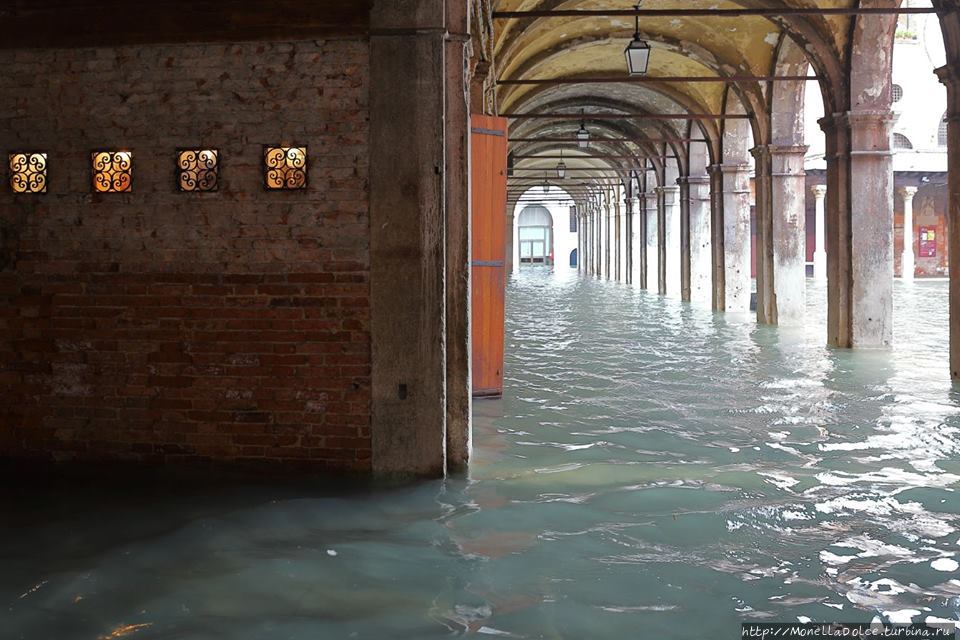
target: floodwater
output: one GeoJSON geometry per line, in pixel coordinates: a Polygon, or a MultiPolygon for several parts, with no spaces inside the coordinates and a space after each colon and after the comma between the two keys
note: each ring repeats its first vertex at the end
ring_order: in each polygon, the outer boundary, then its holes
{"type": "Polygon", "coordinates": [[[890,351],[832,351],[825,348],[825,289],[810,283],[810,314],[804,331],[758,327],[748,317],[719,316],[617,284],[531,269],[510,283],[505,398],[476,403],[475,448],[471,478],[381,490],[227,482],[153,481],[146,490],[110,480],[15,489],[0,504],[0,637],[32,639],[163,638],[194,639],[441,638],[466,634],[497,638],[736,638],[742,621],[843,621],[956,619],[960,613],[960,500],[955,490],[960,477],[960,397],[947,381],[946,282],[896,283],[896,346],[890,351]]]}

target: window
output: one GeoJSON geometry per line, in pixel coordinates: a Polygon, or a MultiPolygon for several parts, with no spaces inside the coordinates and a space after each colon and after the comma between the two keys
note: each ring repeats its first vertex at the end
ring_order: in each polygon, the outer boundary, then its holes
{"type": "Polygon", "coordinates": [[[184,149],[177,152],[177,187],[182,192],[211,192],[217,190],[219,181],[219,152],[215,149],[184,149]]]}
{"type": "Polygon", "coordinates": [[[904,95],[904,92],[902,86],[898,84],[894,84],[892,88],[892,102],[897,103],[901,101],[904,95]]]}
{"type": "Polygon", "coordinates": [[[946,147],[948,143],[949,124],[948,122],[946,112],[940,122],[938,132],[938,145],[941,147],[946,147]]]}
{"type": "Polygon", "coordinates": [[[123,193],[132,192],[132,153],[128,151],[96,151],[91,154],[92,184],[95,193],[123,193]]]}
{"type": "Polygon", "coordinates": [[[8,155],[8,164],[10,173],[9,180],[10,187],[14,193],[27,194],[36,194],[47,193],[47,154],[38,152],[15,152],[8,155]]]}
{"type": "Polygon", "coordinates": [[[299,147],[269,146],[264,149],[264,170],[265,185],[268,190],[294,190],[305,189],[307,184],[307,147],[299,147]]]}
{"type": "Polygon", "coordinates": [[[895,149],[906,150],[913,149],[913,145],[907,137],[899,133],[893,133],[893,148],[895,149]]]}

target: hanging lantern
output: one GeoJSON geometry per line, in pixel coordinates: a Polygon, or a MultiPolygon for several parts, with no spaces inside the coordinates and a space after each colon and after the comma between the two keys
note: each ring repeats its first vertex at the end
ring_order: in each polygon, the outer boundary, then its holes
{"type": "Polygon", "coordinates": [[[549,182],[548,178],[545,173],[543,185],[543,187],[542,187],[545,194],[550,192],[551,186],[549,182]]]}
{"type": "Polygon", "coordinates": [[[509,153],[507,157],[507,177],[514,177],[514,157],[513,153],[509,153]]]}
{"type": "MultiPolygon", "coordinates": [[[[625,53],[629,75],[634,76],[647,74],[649,66],[651,48],[649,44],[640,38],[639,23],[639,14],[636,15],[636,26],[635,33],[632,40],[626,48],[625,53]]],[[[640,10],[640,4],[638,4],[635,9],[640,10]]]]}
{"type": "Polygon", "coordinates": [[[576,134],[579,148],[584,149],[588,148],[590,143],[590,134],[585,125],[584,113],[581,109],[581,124],[580,128],[576,134]]]}
{"type": "Polygon", "coordinates": [[[558,164],[556,169],[557,173],[557,177],[564,180],[566,171],[566,166],[563,160],[562,153],[561,149],[561,158],[558,164]]]}

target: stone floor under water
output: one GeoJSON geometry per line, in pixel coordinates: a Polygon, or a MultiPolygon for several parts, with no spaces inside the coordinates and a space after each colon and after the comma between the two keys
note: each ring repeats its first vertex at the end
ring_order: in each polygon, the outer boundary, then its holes
{"type": "Polygon", "coordinates": [[[154,481],[146,491],[124,480],[14,488],[0,501],[0,636],[14,638],[438,638],[467,633],[514,638],[734,637],[741,621],[841,621],[956,619],[960,613],[960,497],[960,396],[950,385],[946,360],[947,282],[896,283],[896,345],[891,351],[831,351],[825,347],[825,288],[810,282],[808,323],[804,329],[760,327],[747,317],[717,315],[621,285],[530,269],[509,285],[505,397],[475,404],[474,460],[470,477],[387,490],[344,490],[336,486],[154,481]]]}

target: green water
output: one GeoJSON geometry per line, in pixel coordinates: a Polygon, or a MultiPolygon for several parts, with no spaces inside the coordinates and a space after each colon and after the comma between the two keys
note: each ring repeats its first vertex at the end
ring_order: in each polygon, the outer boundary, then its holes
{"type": "Polygon", "coordinates": [[[896,286],[896,347],[890,351],[829,351],[825,345],[824,288],[811,284],[808,326],[804,331],[758,327],[748,318],[714,315],[620,285],[531,270],[509,285],[505,398],[475,404],[474,460],[470,477],[385,491],[347,491],[328,486],[152,480],[145,488],[101,481],[19,488],[4,493],[0,514],[0,636],[33,640],[113,637],[198,639],[437,638],[464,635],[511,638],[737,638],[741,621],[842,621],[956,619],[960,611],[958,497],[954,489],[960,478],[960,396],[948,384],[945,281],[896,286]]]}

